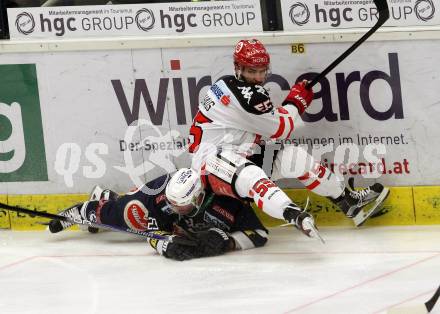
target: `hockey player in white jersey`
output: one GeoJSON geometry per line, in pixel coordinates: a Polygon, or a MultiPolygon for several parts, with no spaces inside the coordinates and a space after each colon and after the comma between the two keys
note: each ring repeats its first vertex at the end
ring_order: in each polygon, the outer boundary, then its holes
{"type": "Polygon", "coordinates": [[[271,180],[259,165],[252,163],[249,157],[258,152],[254,151],[261,139],[272,140],[281,140],[290,138],[295,129],[303,123],[300,117],[309,106],[314,96],[313,91],[306,88],[304,81],[294,85],[281,105],[276,106],[272,103],[267,90],[262,86],[270,72],[270,57],[260,40],[239,40],[233,55],[235,71],[235,75],[222,78],[211,86],[203,100],[199,105],[199,110],[190,129],[191,141],[189,151],[192,155],[192,168],[199,173],[207,185],[217,193],[243,198],[252,198],[258,207],[268,214],[276,218],[283,219],[292,224],[309,236],[313,235],[313,230],[309,227],[314,218],[298,206],[272,181],[281,178],[295,178],[316,194],[327,197],[340,207],[347,217],[353,218],[355,225],[359,226],[369,217],[374,214],[389,194],[389,190],[377,183],[365,189],[355,191],[351,179],[349,182],[350,188],[345,187],[344,181],[322,165],[303,149],[292,145],[283,147],[278,153],[274,161],[271,180]]]}

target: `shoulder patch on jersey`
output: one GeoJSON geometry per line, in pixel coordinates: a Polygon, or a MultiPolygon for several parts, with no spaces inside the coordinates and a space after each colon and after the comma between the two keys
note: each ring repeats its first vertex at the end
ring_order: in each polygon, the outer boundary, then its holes
{"type": "Polygon", "coordinates": [[[229,95],[225,95],[223,96],[222,96],[220,100],[222,104],[227,106],[228,104],[229,106],[231,99],[230,101],[230,97],[229,95]]]}
{"type": "Polygon", "coordinates": [[[210,89],[217,98],[219,101],[220,99],[224,94],[224,93],[221,89],[217,84],[218,83],[214,83],[211,87],[210,89]]]}
{"type": "MultiPolygon", "coordinates": [[[[230,99],[230,95],[226,92],[228,91],[224,91],[220,85],[215,82],[210,88],[211,91],[220,103],[226,106],[230,104],[231,100],[230,99]]],[[[207,99],[204,99],[204,105],[206,110],[208,111],[210,107],[212,107],[214,104],[208,102],[206,105],[207,99]],[[207,108],[208,105],[208,110],[207,108]]]]}

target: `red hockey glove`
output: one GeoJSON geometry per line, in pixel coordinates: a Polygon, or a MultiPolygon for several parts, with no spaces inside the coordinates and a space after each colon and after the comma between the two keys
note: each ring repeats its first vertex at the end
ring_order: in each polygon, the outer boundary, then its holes
{"type": "Polygon", "coordinates": [[[314,95],[312,89],[306,89],[305,84],[305,82],[301,82],[296,84],[291,88],[291,89],[289,93],[286,98],[282,104],[283,106],[287,104],[292,104],[296,106],[301,116],[304,112],[309,106],[313,99],[314,95]]]}

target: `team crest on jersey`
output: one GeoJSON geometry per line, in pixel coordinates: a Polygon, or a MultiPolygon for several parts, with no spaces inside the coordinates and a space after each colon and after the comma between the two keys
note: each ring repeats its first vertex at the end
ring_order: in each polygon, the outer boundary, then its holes
{"type": "Polygon", "coordinates": [[[138,231],[143,231],[148,229],[153,230],[158,230],[157,222],[155,218],[149,218],[148,215],[149,213],[147,209],[144,204],[137,200],[133,200],[128,202],[124,209],[124,218],[125,222],[129,228],[138,231]]]}

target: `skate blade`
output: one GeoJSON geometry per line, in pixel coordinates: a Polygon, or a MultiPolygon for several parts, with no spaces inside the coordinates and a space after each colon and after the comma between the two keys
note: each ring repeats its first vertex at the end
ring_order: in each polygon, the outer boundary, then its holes
{"type": "Polygon", "coordinates": [[[374,215],[389,195],[390,191],[388,188],[384,188],[379,197],[369,204],[370,205],[367,210],[367,208],[363,208],[356,216],[352,218],[356,227],[360,227],[370,216],[374,215]]]}
{"type": "Polygon", "coordinates": [[[310,237],[318,239],[322,244],[325,244],[325,240],[323,238],[320,234],[319,232],[312,222],[308,221],[304,221],[303,223],[306,227],[307,229],[311,230],[310,233],[310,237]]]}
{"type": "Polygon", "coordinates": [[[295,224],[291,223],[286,223],[278,226],[281,227],[292,226],[296,227],[295,224]]]}

